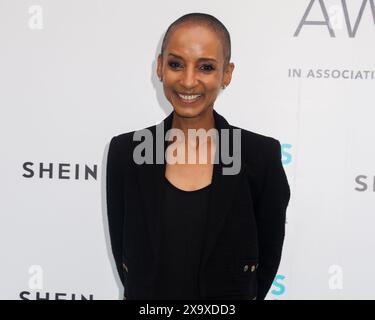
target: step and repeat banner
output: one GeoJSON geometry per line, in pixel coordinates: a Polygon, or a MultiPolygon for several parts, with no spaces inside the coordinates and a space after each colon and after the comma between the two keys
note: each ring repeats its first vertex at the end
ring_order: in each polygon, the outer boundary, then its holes
{"type": "Polygon", "coordinates": [[[191,12],[209,13],[221,20],[230,32],[232,41],[232,61],[235,65],[232,82],[218,97],[214,108],[232,124],[277,139],[282,143],[282,160],[292,191],[287,213],[286,236],[281,264],[266,299],[374,299],[375,239],[375,128],[375,0],[305,0],[267,1],[259,0],[226,2],[214,0],[182,2],[178,1],[62,0],[0,0],[0,137],[1,141],[0,192],[0,244],[1,248],[0,299],[122,299],[123,290],[112,257],[106,216],[105,171],[109,140],[115,135],[143,128],[160,122],[172,111],[156,75],[156,60],[166,28],[178,17],[191,12]]]}

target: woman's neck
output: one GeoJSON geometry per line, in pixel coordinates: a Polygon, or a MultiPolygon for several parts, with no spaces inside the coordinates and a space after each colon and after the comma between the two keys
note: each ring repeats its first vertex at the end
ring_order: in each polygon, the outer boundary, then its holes
{"type": "Polygon", "coordinates": [[[172,128],[174,128],[182,130],[186,138],[187,136],[188,138],[188,129],[203,129],[207,131],[213,128],[215,128],[215,123],[213,113],[213,108],[211,107],[204,112],[199,115],[200,116],[189,118],[185,117],[181,117],[176,114],[174,111],[172,123],[172,128]]]}

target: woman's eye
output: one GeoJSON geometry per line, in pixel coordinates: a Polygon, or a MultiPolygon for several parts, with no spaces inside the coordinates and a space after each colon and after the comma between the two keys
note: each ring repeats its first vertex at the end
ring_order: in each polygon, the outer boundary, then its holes
{"type": "MultiPolygon", "coordinates": [[[[180,63],[176,61],[171,61],[167,63],[172,69],[176,69],[183,68],[183,65],[180,63]]],[[[203,64],[199,69],[205,72],[209,72],[215,69],[212,65],[208,64],[203,64]]]]}
{"type": "Polygon", "coordinates": [[[214,67],[212,65],[206,64],[204,65],[202,65],[201,70],[206,71],[210,71],[214,70],[214,67]]]}
{"type": "Polygon", "coordinates": [[[180,63],[178,62],[172,61],[167,64],[173,69],[178,69],[176,68],[180,67],[180,63]]]}

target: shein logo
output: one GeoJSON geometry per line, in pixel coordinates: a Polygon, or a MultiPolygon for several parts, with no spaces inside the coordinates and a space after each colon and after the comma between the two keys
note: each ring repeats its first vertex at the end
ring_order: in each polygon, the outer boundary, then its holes
{"type": "Polygon", "coordinates": [[[97,165],[95,165],[91,168],[86,164],[82,169],[80,164],[61,163],[55,164],[51,163],[45,164],[41,162],[34,171],[34,162],[23,162],[23,168],[25,172],[22,176],[26,178],[35,178],[35,171],[37,171],[37,176],[41,179],[45,178],[52,179],[72,179],[77,180],[81,179],[88,180],[90,177],[97,180],[97,165]]]}
{"type": "Polygon", "coordinates": [[[21,300],[94,300],[94,298],[93,294],[89,294],[88,298],[82,294],[78,295],[74,293],[69,293],[71,294],[60,292],[61,293],[55,292],[54,293],[48,292],[41,292],[37,291],[37,292],[22,291],[19,295],[21,300]]]}
{"type": "MultiPolygon", "coordinates": [[[[329,16],[327,8],[325,4],[324,0],[318,0],[320,7],[324,20],[320,21],[312,21],[307,20],[311,10],[316,0],[311,0],[294,34],[294,37],[298,37],[301,31],[302,27],[306,25],[321,26],[325,26],[328,30],[331,37],[336,37],[333,26],[333,19],[329,16]]],[[[355,37],[365,9],[368,2],[369,2],[374,23],[375,25],[375,7],[374,0],[363,0],[357,16],[353,25],[351,21],[354,17],[354,15],[349,13],[349,12],[346,0],[341,0],[342,11],[344,15],[344,19],[350,39],[355,37]]]]}

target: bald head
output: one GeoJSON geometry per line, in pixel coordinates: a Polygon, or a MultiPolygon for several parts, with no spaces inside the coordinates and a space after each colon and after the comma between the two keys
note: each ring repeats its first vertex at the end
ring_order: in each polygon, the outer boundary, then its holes
{"type": "Polygon", "coordinates": [[[231,42],[229,33],[225,26],[221,23],[218,19],[211,15],[202,13],[191,13],[182,16],[172,23],[168,28],[164,36],[162,43],[161,52],[162,57],[166,47],[171,34],[179,27],[183,25],[187,26],[192,25],[197,25],[206,27],[210,29],[217,34],[218,38],[222,45],[223,51],[224,62],[224,66],[227,66],[229,64],[231,56],[231,42]]]}

